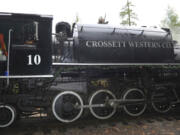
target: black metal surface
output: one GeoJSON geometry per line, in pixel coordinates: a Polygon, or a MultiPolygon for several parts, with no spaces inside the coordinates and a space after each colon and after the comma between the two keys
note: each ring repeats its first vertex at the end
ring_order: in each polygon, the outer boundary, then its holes
{"type": "Polygon", "coordinates": [[[93,63],[118,63],[116,62],[123,63],[138,63],[136,62],[145,63],[154,63],[173,62],[174,58],[174,54],[172,38],[170,33],[162,29],[158,29],[152,28],[153,29],[143,28],[116,28],[104,25],[77,25],[77,29],[74,32],[74,55],[75,59],[79,62],[86,63],[86,62],[93,63]]]}
{"type": "MultiPolygon", "coordinates": [[[[52,100],[57,93],[64,91],[72,91],[80,94],[87,105],[89,97],[94,91],[102,89],[108,89],[120,99],[122,92],[125,88],[141,88],[145,93],[147,97],[148,103],[151,102],[151,92],[161,85],[171,90],[174,89],[178,91],[180,87],[179,84],[179,80],[180,72],[177,64],[174,68],[168,65],[163,65],[163,63],[174,63],[174,49],[171,34],[169,30],[160,29],[134,28],[117,28],[101,25],[89,26],[91,25],[77,25],[74,30],[74,35],[71,40],[65,41],[71,33],[69,25],[65,29],[70,33],[65,33],[65,36],[61,36],[62,39],[57,46],[65,51],[62,54],[64,55],[61,62],[70,62],[79,63],[79,65],[61,65],[54,67],[58,69],[53,69],[53,74],[58,78],[54,78],[51,80],[42,80],[39,78],[30,80],[26,79],[10,79],[10,84],[7,88],[7,80],[0,81],[0,86],[4,86],[0,90],[0,102],[15,105],[23,113],[27,111],[31,116],[32,111],[41,108],[46,112],[51,108],[52,100]],[[83,65],[83,63],[103,63],[102,65],[83,65]],[[136,66],[132,63],[141,63],[141,65],[136,66]],[[128,65],[119,65],[116,63],[125,63],[128,65]],[[148,65],[147,63],[157,64],[156,66],[148,65]],[[117,65],[110,64],[115,62],[117,65]],[[103,64],[105,63],[110,63],[109,65],[103,64]],[[169,83],[173,83],[172,87],[169,83]]],[[[52,18],[38,15],[15,14],[7,15],[0,15],[0,33],[4,34],[6,46],[8,45],[9,29],[13,30],[11,34],[10,61],[10,75],[42,75],[52,73],[50,71],[52,62],[51,61],[52,52],[51,51],[52,40],[51,35],[52,18]],[[41,58],[41,62],[37,61],[34,59],[38,54],[41,58]],[[33,28],[38,28],[38,38],[34,35],[36,30],[33,28]],[[28,39],[33,43],[27,43],[28,39]]],[[[59,99],[56,110],[61,113],[63,106],[65,112],[72,113],[72,104],[65,104],[59,99]]],[[[147,100],[133,100],[122,101],[120,105],[144,103],[147,100]]],[[[6,68],[6,61],[3,61],[0,67],[0,74],[4,75],[6,68]]],[[[57,26],[57,32],[65,31],[62,23],[57,26]]],[[[177,99],[173,94],[167,94],[172,98],[168,101],[173,101],[177,99]]],[[[67,97],[68,101],[75,103],[71,98],[67,97]]],[[[126,120],[122,120],[122,123],[127,124],[126,120]]],[[[140,126],[143,123],[137,122],[140,126]]],[[[156,99],[159,100],[163,101],[163,99],[156,99]]]]}
{"type": "MultiPolygon", "coordinates": [[[[4,35],[5,45],[6,43],[6,48],[8,48],[9,40],[10,40],[11,44],[10,45],[10,69],[9,74],[12,75],[39,75],[48,74],[50,73],[51,59],[51,34],[52,18],[50,17],[44,17],[39,15],[25,14],[10,14],[9,16],[6,14],[0,14],[0,33],[4,35]],[[39,55],[42,61],[38,64],[34,63],[34,59],[35,55],[39,55]],[[12,30],[11,34],[11,38],[9,39],[9,32],[10,28],[12,30]],[[31,62],[30,59],[30,55],[31,55],[31,62]]],[[[2,71],[2,75],[4,75],[5,71],[2,71]]],[[[7,60],[4,65],[5,65],[5,68],[7,64],[7,60]]]]}

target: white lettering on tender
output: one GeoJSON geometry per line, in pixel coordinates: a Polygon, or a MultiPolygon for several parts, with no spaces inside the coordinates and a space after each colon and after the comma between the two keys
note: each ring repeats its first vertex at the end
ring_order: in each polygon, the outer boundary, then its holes
{"type": "MultiPolygon", "coordinates": [[[[86,46],[90,48],[128,48],[126,47],[135,48],[173,48],[173,44],[170,42],[157,42],[153,41],[155,42],[138,41],[95,41],[91,40],[93,41],[89,40],[91,41],[86,41],[86,46]]],[[[30,62],[29,65],[31,64],[30,62]]]]}

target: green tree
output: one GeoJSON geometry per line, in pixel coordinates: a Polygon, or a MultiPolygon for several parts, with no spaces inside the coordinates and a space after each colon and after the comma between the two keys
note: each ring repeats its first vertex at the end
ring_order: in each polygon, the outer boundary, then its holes
{"type": "Polygon", "coordinates": [[[134,5],[128,0],[127,1],[127,2],[125,6],[121,9],[120,16],[122,20],[121,23],[123,25],[127,25],[131,26],[132,25],[136,25],[136,22],[134,22],[138,19],[136,14],[133,10],[134,5]]]}
{"type": "Polygon", "coordinates": [[[180,21],[178,16],[174,9],[169,6],[168,7],[168,8],[166,12],[166,16],[161,22],[162,26],[168,28],[173,29],[177,27],[180,27],[180,21]]]}
{"type": "Polygon", "coordinates": [[[108,24],[108,21],[106,21],[106,13],[104,17],[100,16],[98,19],[98,24],[108,24]]]}
{"type": "Polygon", "coordinates": [[[180,22],[179,17],[178,15],[172,7],[168,6],[166,13],[166,14],[165,18],[161,21],[161,27],[169,28],[171,30],[172,34],[174,40],[178,41],[179,45],[180,43],[180,22]]]}
{"type": "Polygon", "coordinates": [[[79,16],[80,15],[76,14],[75,23],[78,23],[79,21],[79,16]]]}

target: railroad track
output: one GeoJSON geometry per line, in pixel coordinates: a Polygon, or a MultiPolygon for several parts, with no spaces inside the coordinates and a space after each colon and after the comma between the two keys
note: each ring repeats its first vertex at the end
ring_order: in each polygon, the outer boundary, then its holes
{"type": "Polygon", "coordinates": [[[127,116],[127,115],[120,112],[117,113],[113,118],[106,120],[98,120],[91,116],[85,117],[73,123],[69,124],[60,123],[56,120],[42,117],[21,119],[21,120],[16,122],[13,126],[4,129],[0,129],[0,135],[12,135],[13,132],[13,135],[37,135],[37,132],[41,132],[42,135],[51,135],[53,131],[54,131],[58,132],[55,134],[59,135],[64,134],[68,134],[69,131],[78,132],[82,132],[87,130],[87,128],[89,132],[90,128],[93,131],[100,131],[104,132],[104,130],[111,129],[116,130],[120,132],[122,129],[120,128],[129,128],[129,130],[132,128],[136,127],[141,127],[145,126],[150,125],[152,129],[156,127],[157,123],[161,125],[169,122],[174,123],[179,122],[179,128],[180,126],[180,109],[176,109],[166,114],[161,114],[153,112],[147,112],[141,116],[136,118],[127,116]]]}

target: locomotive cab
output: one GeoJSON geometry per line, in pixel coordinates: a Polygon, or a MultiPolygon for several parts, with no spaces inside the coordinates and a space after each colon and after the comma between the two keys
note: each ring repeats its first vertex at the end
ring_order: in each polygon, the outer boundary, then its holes
{"type": "Polygon", "coordinates": [[[11,76],[40,75],[48,75],[50,74],[51,62],[51,37],[52,17],[50,16],[45,16],[28,14],[0,13],[0,47],[1,45],[0,54],[0,75],[3,76],[7,75],[11,76]]]}

